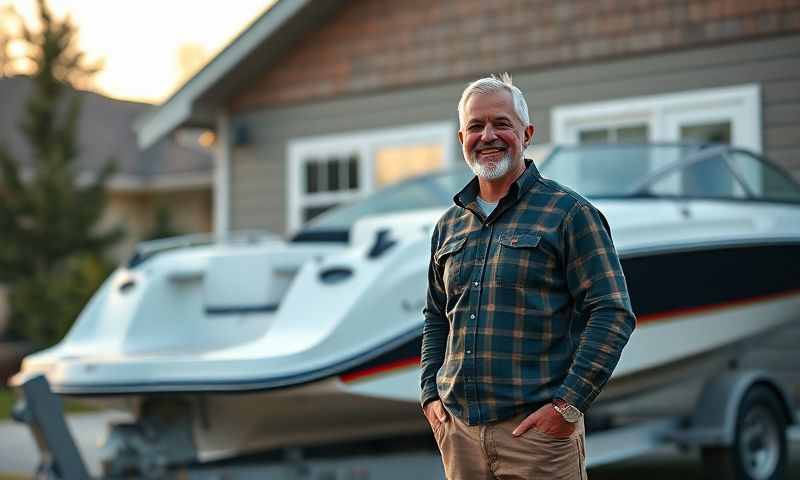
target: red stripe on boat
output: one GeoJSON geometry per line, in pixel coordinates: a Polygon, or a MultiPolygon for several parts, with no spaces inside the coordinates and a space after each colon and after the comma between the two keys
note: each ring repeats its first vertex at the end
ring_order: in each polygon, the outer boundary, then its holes
{"type": "MultiPolygon", "coordinates": [[[[789,297],[800,294],[800,289],[793,290],[732,301],[720,304],[709,305],[671,310],[648,315],[641,316],[637,318],[637,324],[651,323],[663,320],[672,317],[692,315],[710,311],[736,307],[772,300],[789,297]]],[[[347,373],[340,376],[343,382],[348,383],[362,379],[369,376],[380,374],[384,374],[392,371],[419,365],[420,361],[420,357],[416,356],[408,358],[397,360],[368,368],[347,373]]]]}
{"type": "Polygon", "coordinates": [[[341,375],[341,381],[348,383],[361,379],[365,377],[389,372],[389,371],[401,369],[419,365],[420,361],[419,355],[414,357],[397,360],[361,370],[359,370],[341,375]]]}

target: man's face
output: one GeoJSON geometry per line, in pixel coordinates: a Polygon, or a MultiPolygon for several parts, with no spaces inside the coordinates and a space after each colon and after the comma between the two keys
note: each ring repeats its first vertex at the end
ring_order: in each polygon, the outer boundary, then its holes
{"type": "Polygon", "coordinates": [[[511,93],[504,91],[472,95],[466,103],[459,133],[459,138],[462,144],[464,159],[477,176],[492,180],[502,177],[514,168],[517,162],[522,162],[523,152],[532,137],[534,129],[533,125],[523,125],[515,112],[511,93]]]}

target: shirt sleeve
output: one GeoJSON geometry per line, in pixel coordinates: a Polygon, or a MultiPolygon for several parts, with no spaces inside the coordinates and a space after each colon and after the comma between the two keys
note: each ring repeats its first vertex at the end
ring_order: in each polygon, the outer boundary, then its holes
{"type": "Polygon", "coordinates": [[[584,326],[567,376],[555,395],[584,412],[608,381],[635,326],[636,321],[630,302],[624,275],[610,235],[610,230],[605,219],[599,211],[590,205],[575,205],[566,218],[563,226],[564,252],[567,284],[574,302],[573,321],[581,322],[584,326]]]}
{"type": "Polygon", "coordinates": [[[444,361],[446,341],[449,331],[449,324],[444,314],[445,310],[446,298],[442,273],[437,264],[434,257],[438,243],[439,230],[437,225],[431,240],[431,252],[428,273],[428,287],[426,305],[423,311],[424,317],[424,323],[421,350],[421,401],[422,405],[439,398],[436,382],[436,375],[444,361]]]}

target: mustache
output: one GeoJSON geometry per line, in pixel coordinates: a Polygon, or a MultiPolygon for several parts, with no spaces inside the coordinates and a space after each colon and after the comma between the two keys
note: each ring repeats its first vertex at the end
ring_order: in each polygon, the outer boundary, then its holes
{"type": "Polygon", "coordinates": [[[493,148],[506,148],[509,146],[501,140],[496,140],[488,143],[478,143],[472,150],[475,151],[482,149],[493,148]]]}

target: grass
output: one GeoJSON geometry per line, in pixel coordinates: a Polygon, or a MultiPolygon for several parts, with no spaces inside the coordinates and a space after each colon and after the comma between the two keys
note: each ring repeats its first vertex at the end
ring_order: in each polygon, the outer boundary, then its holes
{"type": "MultiPolygon", "coordinates": [[[[14,393],[10,389],[4,388],[0,388],[0,420],[5,420],[10,418],[10,413],[15,401],[14,393]]],[[[4,480],[1,476],[0,480],[4,480]]]]}
{"type": "Polygon", "coordinates": [[[4,474],[0,473],[0,480],[27,480],[31,478],[30,476],[26,476],[10,474],[4,474]]]}
{"type": "MultiPolygon", "coordinates": [[[[15,395],[9,388],[0,388],[0,421],[6,420],[10,420],[11,416],[11,411],[15,402],[15,395]]],[[[76,400],[69,399],[64,401],[64,407],[65,413],[78,413],[96,411],[97,409],[93,407],[76,400]]],[[[4,478],[0,476],[0,480],[5,480],[4,478]]]]}

